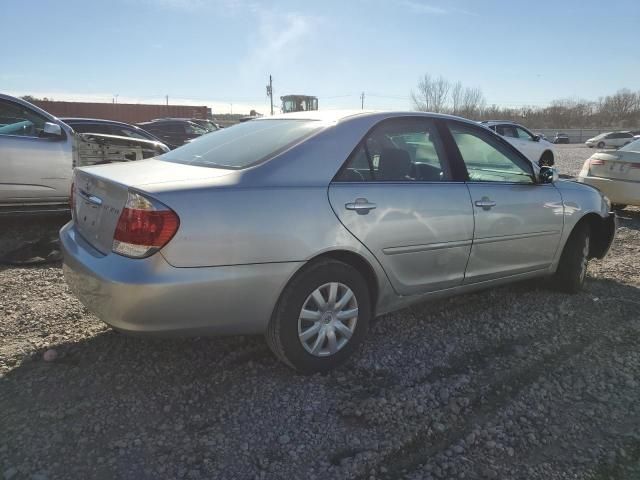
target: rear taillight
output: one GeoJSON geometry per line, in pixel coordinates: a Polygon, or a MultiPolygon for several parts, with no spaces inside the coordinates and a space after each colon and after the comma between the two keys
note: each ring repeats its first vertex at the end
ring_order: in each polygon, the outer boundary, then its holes
{"type": "Polygon", "coordinates": [[[591,159],[590,161],[590,165],[593,166],[600,166],[605,164],[605,161],[600,159],[591,159]]]}
{"type": "Polygon", "coordinates": [[[636,169],[640,169],[640,163],[630,163],[630,168],[636,169]]]}
{"type": "Polygon", "coordinates": [[[159,250],[168,243],[175,234],[179,226],[179,219],[176,213],[161,203],[133,192],[129,192],[127,202],[121,213],[115,230],[112,251],[118,254],[134,258],[143,258],[151,255],[159,250]]]}

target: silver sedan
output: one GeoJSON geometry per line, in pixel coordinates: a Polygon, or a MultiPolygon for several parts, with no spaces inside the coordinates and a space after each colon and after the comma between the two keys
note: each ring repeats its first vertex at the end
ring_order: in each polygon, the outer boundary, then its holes
{"type": "Polygon", "coordinates": [[[534,165],[504,139],[473,122],[437,114],[358,112],[304,112],[254,120],[214,133],[154,159],[76,169],[73,190],[73,220],[61,230],[66,280],[83,303],[116,330],[144,334],[264,334],[274,353],[287,364],[302,372],[326,371],[342,363],[364,339],[370,319],[417,302],[540,276],[550,276],[549,284],[572,293],[583,285],[588,259],[606,255],[616,230],[608,200],[590,186],[559,180],[553,169],[534,165]]]}

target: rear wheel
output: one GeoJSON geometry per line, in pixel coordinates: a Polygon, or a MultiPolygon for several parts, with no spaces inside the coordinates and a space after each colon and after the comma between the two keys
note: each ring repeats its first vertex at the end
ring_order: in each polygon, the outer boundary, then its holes
{"type": "Polygon", "coordinates": [[[366,335],[371,313],[370,295],[366,281],[356,269],[347,264],[334,260],[324,260],[309,265],[292,279],[284,290],[271,319],[266,335],[267,342],[276,356],[285,363],[303,373],[325,372],[339,366],[355,351],[366,335]]]}
{"type": "Polygon", "coordinates": [[[589,256],[590,241],[589,228],[585,222],[575,227],[565,245],[557,270],[553,279],[554,287],[558,290],[569,293],[577,293],[582,289],[586,275],[589,256]]]}

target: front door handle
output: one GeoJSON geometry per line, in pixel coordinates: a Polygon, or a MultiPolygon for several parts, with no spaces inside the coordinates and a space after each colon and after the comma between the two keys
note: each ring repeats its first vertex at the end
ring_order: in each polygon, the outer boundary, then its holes
{"type": "Polygon", "coordinates": [[[496,202],[491,200],[487,197],[483,197],[481,200],[475,201],[475,205],[484,209],[482,210],[488,210],[495,206],[496,206],[496,202]]]}
{"type": "Polygon", "coordinates": [[[347,210],[352,210],[357,212],[358,214],[363,215],[369,213],[369,211],[376,208],[376,203],[371,203],[365,198],[358,198],[353,202],[344,204],[347,210]]]}

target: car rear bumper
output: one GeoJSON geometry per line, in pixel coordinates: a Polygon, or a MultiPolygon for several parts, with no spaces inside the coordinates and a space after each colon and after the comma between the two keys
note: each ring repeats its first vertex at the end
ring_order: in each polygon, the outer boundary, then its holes
{"type": "Polygon", "coordinates": [[[613,204],[635,205],[640,206],[640,182],[628,181],[616,179],[610,179],[601,177],[585,176],[579,176],[576,181],[588,184],[597,188],[605,195],[606,195],[613,204]]]}
{"type": "Polygon", "coordinates": [[[292,262],[193,268],[177,268],[168,264],[160,253],[145,259],[132,259],[113,254],[103,255],[86,242],[76,230],[72,221],[59,231],[64,259],[64,275],[72,291],[86,307],[106,323],[119,330],[131,333],[168,335],[243,334],[260,334],[265,332],[273,310],[281,291],[302,263],[292,262]]]}

